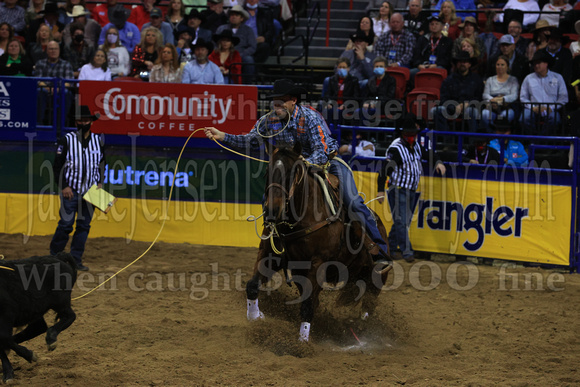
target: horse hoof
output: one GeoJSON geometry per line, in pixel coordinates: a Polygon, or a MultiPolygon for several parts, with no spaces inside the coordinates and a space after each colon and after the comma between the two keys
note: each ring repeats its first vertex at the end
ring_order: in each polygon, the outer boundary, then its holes
{"type": "Polygon", "coordinates": [[[32,351],[32,356],[30,361],[28,362],[32,363],[33,362],[37,362],[38,360],[38,359],[37,355],[33,352],[32,351]]]}
{"type": "Polygon", "coordinates": [[[52,351],[56,349],[57,345],[57,342],[52,342],[54,343],[47,344],[48,351],[52,351]]]}
{"type": "Polygon", "coordinates": [[[264,314],[260,311],[257,313],[252,313],[248,312],[247,317],[248,321],[253,321],[264,320],[264,314]]]}
{"type": "Polygon", "coordinates": [[[4,379],[4,383],[7,384],[15,384],[16,382],[14,378],[9,378],[11,379],[4,379]]]}

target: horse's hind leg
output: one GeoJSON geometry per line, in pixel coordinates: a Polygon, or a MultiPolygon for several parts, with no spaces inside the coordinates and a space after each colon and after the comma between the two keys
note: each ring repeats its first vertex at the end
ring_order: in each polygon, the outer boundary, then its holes
{"type": "Polygon", "coordinates": [[[262,240],[260,244],[257,260],[255,264],[252,278],[248,282],[246,286],[247,302],[247,317],[249,321],[252,321],[265,318],[264,317],[263,313],[259,310],[258,301],[259,288],[262,283],[267,283],[276,272],[281,269],[281,259],[278,257],[274,257],[269,240],[262,240]],[[269,262],[270,267],[266,267],[269,262]]]}
{"type": "Polygon", "coordinates": [[[6,353],[7,348],[0,346],[0,359],[2,364],[3,380],[5,382],[12,380],[14,377],[14,371],[10,361],[9,360],[6,353]]]}
{"type": "Polygon", "coordinates": [[[36,320],[31,322],[27,325],[25,329],[13,336],[13,340],[17,343],[21,343],[32,339],[46,332],[48,327],[43,317],[36,320]]]}
{"type": "Polygon", "coordinates": [[[300,329],[299,340],[303,342],[309,342],[310,326],[319,303],[319,295],[322,287],[318,283],[316,277],[316,270],[312,270],[308,273],[314,273],[311,275],[301,275],[304,274],[309,274],[306,272],[302,273],[298,270],[294,276],[293,274],[293,279],[299,290],[301,302],[300,314],[301,318],[301,325],[300,329]]]}

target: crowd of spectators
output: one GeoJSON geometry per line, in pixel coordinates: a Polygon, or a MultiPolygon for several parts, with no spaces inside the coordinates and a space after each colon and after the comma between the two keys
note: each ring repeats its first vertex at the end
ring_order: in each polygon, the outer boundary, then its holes
{"type": "Polygon", "coordinates": [[[0,4],[0,64],[0,75],[17,75],[28,76],[47,73],[42,66],[49,57],[49,47],[56,43],[59,49],[58,61],[72,68],[72,73],[62,71],[63,64],[49,72],[83,80],[113,80],[118,77],[132,77],[141,81],[234,84],[252,81],[256,63],[264,63],[274,50],[284,22],[280,0],[226,0],[226,8],[223,0],[186,1],[182,0],[144,0],[121,4],[116,0],[105,0],[102,4],[88,3],[83,0],[67,0],[63,4],[50,0],[4,0],[0,4]]]}

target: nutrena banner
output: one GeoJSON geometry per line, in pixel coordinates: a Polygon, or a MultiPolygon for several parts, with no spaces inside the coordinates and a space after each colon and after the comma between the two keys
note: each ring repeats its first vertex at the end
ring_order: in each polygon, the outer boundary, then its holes
{"type": "MultiPolygon", "coordinates": [[[[209,126],[217,127],[231,134],[248,133],[256,122],[257,100],[257,86],[221,85],[204,85],[126,82],[80,81],[80,104],[88,105],[93,113],[99,113],[100,117],[93,127],[94,132],[100,133],[124,135],[138,133],[142,135],[153,136],[188,137],[194,130],[209,126]]],[[[203,131],[196,133],[196,137],[204,137],[203,131]]]]}

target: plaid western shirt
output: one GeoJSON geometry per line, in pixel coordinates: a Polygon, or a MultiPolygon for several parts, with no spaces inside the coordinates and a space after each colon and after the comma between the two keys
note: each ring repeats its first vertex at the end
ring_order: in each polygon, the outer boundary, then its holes
{"type": "Polygon", "coordinates": [[[395,51],[395,62],[399,63],[400,66],[409,67],[411,62],[416,41],[415,37],[412,33],[405,29],[403,29],[401,33],[397,35],[395,35],[390,31],[380,37],[374,45],[374,51],[377,56],[382,56],[386,58],[390,61],[389,54],[390,51],[395,51]]]}
{"type": "Polygon", "coordinates": [[[302,154],[309,163],[316,164],[325,164],[328,160],[329,154],[338,150],[338,142],[330,136],[330,131],[323,118],[318,112],[311,107],[297,104],[292,112],[287,128],[285,121],[281,121],[275,114],[265,115],[260,118],[249,133],[245,135],[234,135],[226,134],[224,140],[225,144],[242,149],[249,146],[254,147],[258,147],[261,142],[262,136],[275,136],[264,140],[269,140],[277,146],[294,146],[297,141],[302,145],[302,154]]]}
{"type": "Polygon", "coordinates": [[[0,23],[5,22],[13,26],[14,30],[18,33],[21,34],[24,30],[26,26],[25,19],[25,10],[21,7],[17,5],[12,8],[7,8],[4,3],[0,3],[0,23]]]}
{"type": "Polygon", "coordinates": [[[48,63],[48,59],[44,59],[40,60],[36,63],[33,75],[35,77],[56,77],[66,79],[73,79],[74,77],[73,70],[71,64],[67,61],[63,60],[59,58],[57,62],[53,64],[48,63]]]}

